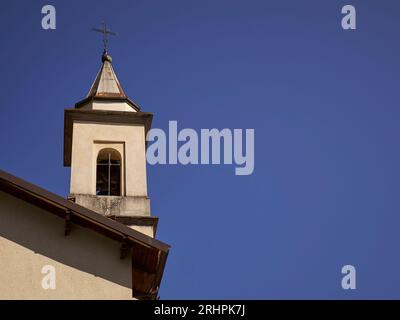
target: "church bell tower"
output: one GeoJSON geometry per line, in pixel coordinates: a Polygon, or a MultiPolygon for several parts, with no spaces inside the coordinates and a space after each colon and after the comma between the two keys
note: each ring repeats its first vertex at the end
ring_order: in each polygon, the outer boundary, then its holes
{"type": "Polygon", "coordinates": [[[151,126],[152,118],[152,113],[142,112],[137,104],[127,97],[113,69],[111,56],[104,50],[101,67],[85,99],[75,104],[75,108],[65,109],[64,118],[64,166],[71,166],[70,189],[69,199],[84,207],[121,222],[154,238],[158,219],[150,216],[150,200],[147,193],[146,164],[146,135],[151,126]]]}

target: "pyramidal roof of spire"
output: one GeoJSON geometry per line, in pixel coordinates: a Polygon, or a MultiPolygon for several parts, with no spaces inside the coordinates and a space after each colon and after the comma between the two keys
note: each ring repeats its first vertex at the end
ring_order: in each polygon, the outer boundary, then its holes
{"type": "Polygon", "coordinates": [[[140,110],[140,107],[134,102],[127,97],[119,82],[115,73],[112,66],[112,59],[110,55],[104,50],[102,57],[102,65],[85,99],[77,103],[76,106],[78,108],[91,101],[105,100],[126,102],[133,108],[138,111],[140,110]]]}

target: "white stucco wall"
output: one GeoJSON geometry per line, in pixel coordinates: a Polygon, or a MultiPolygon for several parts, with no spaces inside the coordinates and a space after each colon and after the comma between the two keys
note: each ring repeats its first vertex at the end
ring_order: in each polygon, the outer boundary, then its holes
{"type": "Polygon", "coordinates": [[[91,102],[81,107],[82,110],[100,110],[115,111],[136,112],[138,112],[133,108],[127,103],[125,102],[122,103],[120,102],[111,102],[103,101],[101,102],[91,102]]]}
{"type": "Polygon", "coordinates": [[[154,233],[154,227],[150,226],[141,226],[131,225],[129,227],[146,235],[154,238],[155,234],[154,233]]]}
{"type": "Polygon", "coordinates": [[[74,224],[70,236],[64,236],[64,220],[54,215],[3,192],[0,191],[0,299],[132,299],[131,294],[131,257],[120,260],[120,244],[106,237],[91,230],[75,225],[74,224]],[[43,289],[41,283],[45,274],[40,273],[45,265],[55,266],[56,274],[56,289],[43,289]]]}
{"type": "Polygon", "coordinates": [[[71,171],[70,194],[86,194],[95,195],[96,165],[97,153],[102,144],[114,144],[123,145],[124,152],[123,159],[125,187],[123,191],[125,196],[147,196],[146,166],[145,143],[145,130],[144,125],[109,124],[80,122],[74,122],[73,128],[71,171]]]}

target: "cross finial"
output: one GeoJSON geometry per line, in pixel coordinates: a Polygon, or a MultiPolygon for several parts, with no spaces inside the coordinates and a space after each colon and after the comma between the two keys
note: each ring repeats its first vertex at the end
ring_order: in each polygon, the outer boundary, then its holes
{"type": "Polygon", "coordinates": [[[107,29],[107,26],[105,22],[103,20],[102,25],[102,29],[97,28],[93,28],[90,30],[102,33],[103,35],[104,52],[106,53],[107,52],[108,44],[108,36],[110,35],[117,36],[117,33],[110,31],[112,30],[107,29]]]}

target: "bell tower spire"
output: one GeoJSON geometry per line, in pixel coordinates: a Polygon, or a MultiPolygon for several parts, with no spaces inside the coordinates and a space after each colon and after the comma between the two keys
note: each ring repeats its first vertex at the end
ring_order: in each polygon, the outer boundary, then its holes
{"type": "Polygon", "coordinates": [[[86,97],[82,100],[76,103],[74,107],[86,110],[99,110],[122,111],[133,112],[140,111],[140,107],[126,95],[117,77],[112,65],[112,58],[108,51],[108,36],[111,35],[115,36],[118,34],[108,29],[104,21],[101,29],[97,28],[93,28],[90,30],[102,33],[103,35],[103,41],[104,49],[101,58],[102,65],[94,80],[86,97]]]}
{"type": "Polygon", "coordinates": [[[112,59],[110,55],[105,51],[102,56],[102,65],[93,83],[87,96],[87,98],[90,97],[94,98],[98,97],[109,98],[113,98],[118,97],[128,99],[124,92],[113,69],[112,64],[112,59]]]}
{"type": "MultiPolygon", "coordinates": [[[[81,205],[108,217],[121,222],[154,238],[158,219],[150,216],[150,201],[147,192],[146,157],[146,135],[151,126],[152,114],[147,112],[142,112],[138,105],[127,97],[113,69],[111,56],[105,50],[102,56],[102,65],[86,97],[75,105],[75,108],[65,109],[64,122],[64,165],[71,167],[70,191],[69,198],[81,205]]],[[[104,27],[104,34],[109,31],[104,27]]]]}
{"type": "Polygon", "coordinates": [[[112,65],[112,57],[105,51],[104,51],[101,59],[102,63],[101,67],[94,80],[86,97],[82,100],[75,104],[75,108],[80,108],[84,110],[107,110],[120,111],[135,112],[140,111],[140,107],[126,95],[117,77],[112,65]]]}

